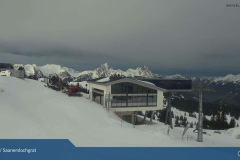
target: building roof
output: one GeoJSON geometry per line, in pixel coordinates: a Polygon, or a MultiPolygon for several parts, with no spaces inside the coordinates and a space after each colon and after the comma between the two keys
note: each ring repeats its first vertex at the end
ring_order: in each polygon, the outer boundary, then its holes
{"type": "Polygon", "coordinates": [[[160,90],[164,92],[178,92],[191,91],[192,89],[192,80],[174,79],[138,79],[134,78],[118,77],[100,77],[102,78],[94,79],[87,82],[92,83],[107,86],[119,83],[125,83],[123,82],[134,83],[143,86],[153,89],[160,90]]]}
{"type": "Polygon", "coordinates": [[[103,84],[101,85],[105,84],[115,81],[122,79],[125,79],[127,77],[99,77],[101,78],[91,79],[93,80],[88,80],[89,83],[94,83],[103,84]]]}

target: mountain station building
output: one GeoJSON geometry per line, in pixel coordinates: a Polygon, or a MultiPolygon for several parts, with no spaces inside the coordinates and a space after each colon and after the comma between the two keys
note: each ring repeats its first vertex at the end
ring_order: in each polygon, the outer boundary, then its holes
{"type": "Polygon", "coordinates": [[[182,80],[178,79],[174,80],[166,79],[141,79],[121,77],[107,77],[105,78],[100,78],[88,81],[89,85],[89,90],[90,100],[94,101],[104,106],[108,109],[113,111],[117,115],[121,118],[130,123],[133,123],[134,116],[134,112],[139,111],[153,111],[160,110],[164,108],[164,93],[171,92],[177,92],[192,91],[192,80],[182,80]]]}

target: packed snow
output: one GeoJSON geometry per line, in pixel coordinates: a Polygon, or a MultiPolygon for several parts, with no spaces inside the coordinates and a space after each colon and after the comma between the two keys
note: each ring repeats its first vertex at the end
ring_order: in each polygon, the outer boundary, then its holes
{"type": "Polygon", "coordinates": [[[147,81],[138,80],[138,81],[148,84],[155,86],[156,85],[152,83],[147,81]]]}
{"type": "Polygon", "coordinates": [[[106,82],[110,81],[110,77],[108,77],[95,81],[98,82],[106,82]]]}
{"type": "Polygon", "coordinates": [[[193,129],[189,129],[182,140],[182,136],[183,128],[175,128],[170,130],[170,135],[167,135],[167,127],[162,123],[155,121],[156,125],[141,125],[135,126],[122,121],[112,112],[107,110],[102,106],[85,98],[88,95],[81,97],[68,97],[66,94],[52,90],[44,86],[44,83],[28,79],[23,80],[12,77],[0,77],[0,124],[1,128],[0,137],[2,139],[68,139],[77,146],[240,146],[240,140],[235,138],[240,133],[238,128],[229,130],[222,134],[217,134],[212,131],[208,131],[211,136],[204,136],[204,142],[200,143],[196,141],[197,134],[192,132],[193,129]]]}

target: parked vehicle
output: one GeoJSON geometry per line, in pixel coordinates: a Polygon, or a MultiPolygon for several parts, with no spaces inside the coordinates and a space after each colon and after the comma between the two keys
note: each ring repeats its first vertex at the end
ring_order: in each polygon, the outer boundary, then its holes
{"type": "Polygon", "coordinates": [[[66,93],[70,96],[81,96],[81,92],[80,94],[81,90],[79,86],[70,85],[72,86],[69,86],[66,93]]]}

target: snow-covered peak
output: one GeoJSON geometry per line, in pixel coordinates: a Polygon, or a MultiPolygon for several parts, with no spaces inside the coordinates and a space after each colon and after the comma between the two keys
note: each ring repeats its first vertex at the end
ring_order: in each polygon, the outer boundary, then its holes
{"type": "Polygon", "coordinates": [[[139,75],[140,76],[150,78],[155,78],[155,76],[152,72],[147,66],[142,66],[144,67],[140,67],[136,69],[138,71],[139,75]]]}
{"type": "Polygon", "coordinates": [[[174,74],[176,75],[165,76],[165,78],[170,79],[186,79],[186,77],[182,75],[178,74],[174,74]]]}
{"type": "Polygon", "coordinates": [[[81,72],[75,71],[74,69],[66,67],[63,67],[59,65],[53,64],[47,64],[43,66],[41,66],[39,67],[41,71],[42,71],[45,76],[47,76],[51,74],[57,74],[61,76],[59,77],[66,78],[73,77],[77,77],[79,76],[81,72]]]}
{"type": "MultiPolygon", "coordinates": [[[[75,78],[80,81],[85,80],[102,77],[109,77],[113,75],[118,75],[128,77],[136,77],[153,78],[157,78],[178,79],[182,79],[191,78],[192,80],[196,80],[197,78],[192,77],[188,77],[178,74],[166,76],[162,76],[157,74],[155,74],[146,66],[139,67],[135,69],[129,68],[129,69],[125,71],[118,69],[114,69],[111,67],[106,63],[104,63],[94,70],[89,70],[80,72],[75,70],[71,68],[65,67],[59,65],[53,64],[47,64],[42,66],[38,66],[34,64],[26,64],[28,65],[16,64],[15,63],[14,68],[17,68],[21,66],[24,66],[25,70],[27,76],[35,76],[40,73],[41,74],[45,76],[47,76],[54,73],[60,75],[64,75],[64,77],[68,77],[75,78]]],[[[230,82],[236,83],[240,82],[240,74],[236,75],[228,74],[230,75],[228,75],[224,77],[202,77],[201,80],[206,80],[212,82],[221,82],[225,83],[230,82]]]]}
{"type": "Polygon", "coordinates": [[[103,67],[107,69],[109,68],[109,67],[108,63],[105,63],[100,66],[103,67]]]}
{"type": "Polygon", "coordinates": [[[141,67],[136,68],[138,69],[131,69],[131,68],[127,70],[124,74],[126,77],[137,77],[135,76],[140,77],[151,78],[155,78],[155,76],[149,68],[145,66],[141,67]]]}
{"type": "Polygon", "coordinates": [[[98,67],[95,71],[98,77],[103,77],[108,75],[109,71],[109,67],[107,63],[103,63],[105,64],[101,64],[100,67],[98,67]]]}
{"type": "Polygon", "coordinates": [[[30,65],[32,64],[28,64],[24,66],[25,72],[26,75],[29,76],[36,74],[35,73],[35,71],[37,67],[35,64],[30,65]]]}
{"type": "Polygon", "coordinates": [[[140,77],[151,78],[155,78],[155,76],[148,67],[145,66],[137,68],[138,69],[131,69],[131,68],[126,71],[123,71],[119,69],[114,69],[111,67],[106,63],[103,64],[99,67],[92,71],[84,71],[80,73],[80,76],[89,75],[91,75],[92,78],[107,77],[111,76],[112,75],[117,75],[129,77],[136,77],[136,76],[140,77]]]}
{"type": "Polygon", "coordinates": [[[65,72],[65,71],[60,65],[52,64],[47,64],[43,66],[41,66],[39,67],[41,71],[42,71],[44,75],[55,74],[53,73],[60,74],[61,72],[65,72]]]}
{"type": "Polygon", "coordinates": [[[25,70],[25,74],[27,77],[36,79],[44,77],[43,73],[41,71],[37,66],[36,64],[29,64],[25,65],[21,64],[16,64],[15,63],[14,68],[17,69],[21,66],[22,68],[23,66],[25,70]]]}
{"type": "Polygon", "coordinates": [[[72,77],[78,77],[80,73],[80,72],[73,69],[72,68],[62,67],[62,71],[63,69],[64,71],[69,73],[72,77]]]}
{"type": "MultiPolygon", "coordinates": [[[[24,66],[26,73],[27,76],[34,76],[36,70],[40,70],[43,74],[43,75],[47,76],[51,74],[66,75],[80,79],[87,79],[103,77],[109,77],[113,75],[117,75],[129,77],[136,77],[153,78],[157,77],[152,72],[147,66],[139,67],[135,69],[131,69],[131,68],[126,71],[123,71],[119,69],[114,69],[111,67],[106,63],[102,64],[100,66],[94,70],[83,71],[81,72],[73,70],[75,69],[59,66],[61,65],[51,64],[47,64],[39,67],[34,64],[33,65],[29,65],[29,64],[24,66]]],[[[21,65],[15,65],[17,67],[21,65]]]]}
{"type": "Polygon", "coordinates": [[[229,74],[224,77],[218,77],[213,79],[214,82],[240,82],[240,74],[237,75],[229,74]]]}

